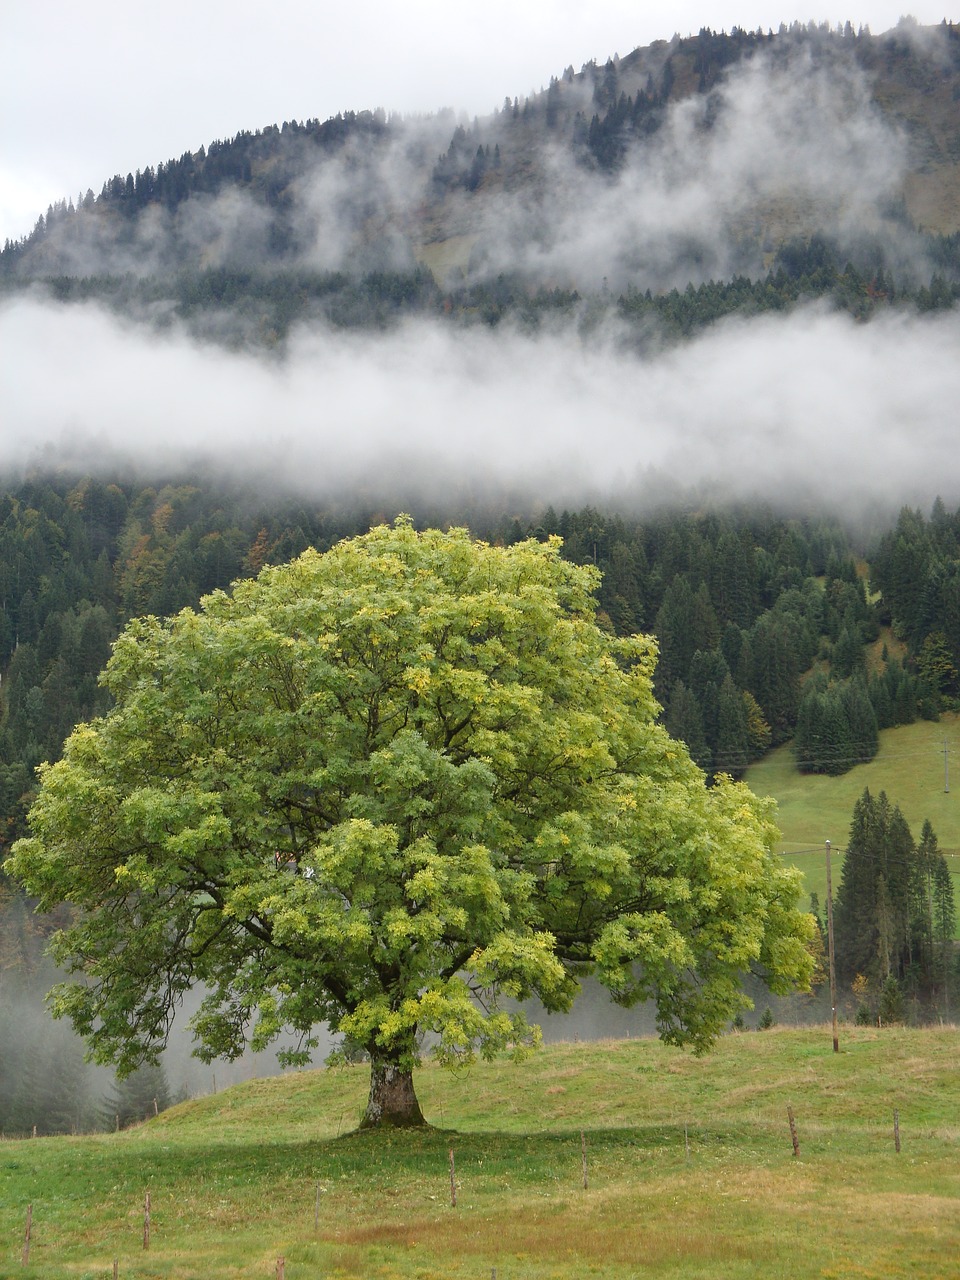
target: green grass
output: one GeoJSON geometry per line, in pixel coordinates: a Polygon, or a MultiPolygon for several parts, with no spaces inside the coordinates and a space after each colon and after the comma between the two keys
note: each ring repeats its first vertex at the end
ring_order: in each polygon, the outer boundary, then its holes
{"type": "Polygon", "coordinates": [[[776,749],[748,770],[746,781],[755,793],[776,797],[786,860],[804,871],[807,891],[818,893],[822,905],[826,898],[825,842],[828,838],[837,854],[832,860],[835,893],[854,806],[866,786],[875,794],[885,790],[892,803],[898,804],[917,839],[924,820],[929,817],[953,875],[956,900],[960,906],[960,715],[948,712],[939,723],[924,721],[881,732],[879,752],[873,761],[859,765],[839,777],[801,774],[795,767],[790,743],[776,749]],[[949,792],[945,792],[944,741],[948,748],[949,792]]]}
{"type": "Polygon", "coordinates": [[[117,1257],[121,1277],[229,1280],[276,1276],[276,1258],[285,1257],[286,1276],[420,1280],[475,1277],[522,1280],[574,1277],[768,1278],[956,1276],[960,1247],[960,1030],[843,1028],[837,1056],[826,1027],[727,1036],[701,1061],[648,1040],[551,1046],[521,1065],[486,1063],[458,1076],[427,1066],[417,1080],[422,1102],[436,1130],[378,1135],[352,1132],[368,1083],[364,1067],[259,1080],[188,1103],[124,1134],[0,1143],[0,1277],[107,1277],[117,1257]],[[27,1204],[34,1205],[30,1266],[19,1266],[27,1204]],[[149,1189],[152,1208],[151,1248],[142,1249],[143,1203],[149,1189]],[[786,1107],[796,1115],[801,1151],[793,1158],[786,1107]],[[582,1187],[580,1130],[586,1131],[589,1185],[582,1187]],[[459,1204],[450,1206],[450,1149],[455,1157],[459,1204]],[[893,1109],[898,1108],[903,1150],[893,1150],[893,1109]]]}

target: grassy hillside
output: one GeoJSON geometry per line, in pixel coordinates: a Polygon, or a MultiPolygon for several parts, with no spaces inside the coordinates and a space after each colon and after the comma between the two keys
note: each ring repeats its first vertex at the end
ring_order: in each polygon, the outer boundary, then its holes
{"type": "Polygon", "coordinates": [[[756,793],[776,797],[786,858],[804,871],[809,890],[817,892],[823,903],[825,892],[824,840],[829,839],[838,855],[833,864],[835,890],[854,805],[866,786],[876,795],[882,790],[900,807],[917,839],[925,817],[930,819],[954,876],[956,901],[960,904],[960,716],[949,712],[937,723],[926,721],[880,732],[880,750],[873,761],[855,767],[840,777],[801,774],[795,767],[790,743],[775,750],[748,771],[746,781],[756,793]],[[948,750],[949,793],[945,791],[944,742],[948,750]]]}
{"type": "Polygon", "coordinates": [[[840,1055],[833,1055],[828,1029],[729,1035],[708,1058],[699,1061],[650,1040],[552,1046],[522,1065],[485,1064],[457,1077],[426,1067],[419,1078],[424,1110],[442,1128],[418,1134],[351,1134],[367,1086],[364,1067],[259,1080],[182,1106],[120,1135],[10,1142],[0,1145],[0,1276],[107,1277],[116,1257],[121,1277],[271,1278],[283,1256],[287,1280],[316,1276],[394,1280],[497,1276],[501,1280],[577,1277],[858,1277],[955,1276],[960,1249],[960,1072],[960,1030],[843,1029],[840,1055]],[[34,1205],[30,1265],[19,1266],[27,1205],[34,1205]],[[145,1192],[151,1192],[151,1249],[141,1248],[145,1192]],[[786,1107],[796,1116],[801,1157],[793,1157],[786,1107]],[[450,1206],[450,1150],[454,1157],[458,1206],[450,1206]],[[583,1188],[580,1129],[586,1134],[588,1188],[583,1188]],[[897,1108],[903,1149],[894,1151],[893,1111],[897,1108]]]}

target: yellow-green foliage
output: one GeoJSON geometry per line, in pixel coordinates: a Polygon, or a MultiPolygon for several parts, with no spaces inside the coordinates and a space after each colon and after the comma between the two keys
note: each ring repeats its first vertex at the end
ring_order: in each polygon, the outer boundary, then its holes
{"type": "Polygon", "coordinates": [[[54,938],[54,957],[76,978],[57,989],[53,1010],[70,1017],[96,1057],[127,1070],[158,1050],[182,993],[201,984],[207,993],[191,1024],[208,1059],[264,1047],[287,1026],[306,1038],[321,1023],[365,1048],[374,1062],[408,1075],[419,1060],[420,1034],[449,1066],[536,1039],[511,1003],[536,996],[550,1012],[569,1008],[586,967],[624,1004],[655,997],[662,1036],[704,1050],[744,1003],[740,973],[758,967],[777,993],[807,983],[813,922],[799,907],[799,878],[778,860],[772,806],[726,778],[709,788],[684,749],[658,722],[652,679],[657,650],[651,638],[612,638],[596,622],[597,571],[563,561],[558,538],[497,547],[473,540],[466,530],[418,532],[403,518],[321,553],[315,551],[210,596],[171,619],[137,618],[120,635],[103,679],[116,701],[108,716],[75,729],[57,763],[43,767],[29,836],[17,842],[6,867],[48,912],[67,901],[80,909],[54,938]]]}

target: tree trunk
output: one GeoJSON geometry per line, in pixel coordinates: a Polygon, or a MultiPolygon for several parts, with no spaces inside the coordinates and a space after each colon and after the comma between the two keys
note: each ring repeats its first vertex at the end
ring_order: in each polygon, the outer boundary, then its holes
{"type": "Polygon", "coordinates": [[[413,1127],[426,1124],[414,1088],[412,1070],[398,1066],[394,1060],[374,1056],[371,1060],[371,1077],[369,1099],[360,1128],[384,1127],[413,1127]]]}

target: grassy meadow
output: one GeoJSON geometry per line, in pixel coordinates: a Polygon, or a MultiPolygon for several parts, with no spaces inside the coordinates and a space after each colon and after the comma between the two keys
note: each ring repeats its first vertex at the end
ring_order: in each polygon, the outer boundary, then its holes
{"type": "Polygon", "coordinates": [[[960,1029],[844,1028],[836,1056],[828,1028],[729,1034],[702,1060],[647,1040],[554,1045],[524,1062],[481,1064],[458,1076],[427,1065],[418,1076],[419,1097],[434,1128],[418,1133],[369,1134],[353,1131],[368,1085],[364,1066],[256,1080],[182,1105],[120,1134],[0,1142],[0,1276],[95,1278],[117,1274],[127,1280],[241,1280],[275,1276],[282,1256],[285,1280],[326,1277],[342,1280],[554,1280],[565,1277],[714,1279],[957,1277],[960,1267],[960,1029]],[[26,1211],[33,1204],[30,1263],[21,1266],[26,1211]],[[151,1196],[151,1247],[142,1248],[145,1193],[151,1196]],[[801,1154],[793,1155],[786,1107],[795,1117],[801,1154]],[[457,1205],[451,1205],[450,1151],[454,1159],[457,1205]],[[899,1113],[901,1152],[894,1147],[894,1109],[899,1113]],[[586,1140],[587,1186],[583,1186],[581,1130],[586,1140]]]}
{"type": "Polygon", "coordinates": [[[790,743],[778,748],[748,770],[746,781],[755,793],[776,797],[785,858],[804,872],[808,892],[817,892],[822,905],[826,895],[824,843],[828,838],[837,857],[832,858],[834,893],[839,882],[843,851],[848,837],[854,805],[866,786],[875,795],[885,790],[891,802],[899,805],[917,840],[925,818],[930,819],[953,875],[956,900],[960,909],[960,715],[946,712],[939,722],[922,721],[881,732],[879,753],[871,762],[856,766],[839,778],[799,773],[795,766],[790,743]],[[944,742],[948,750],[945,780],[944,742]]]}

